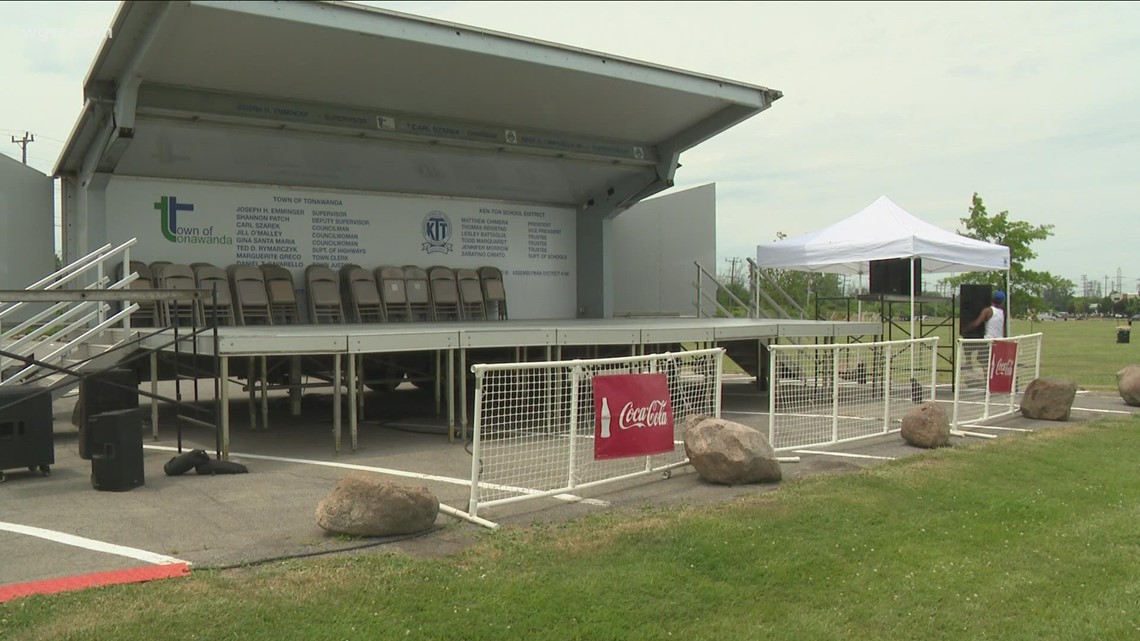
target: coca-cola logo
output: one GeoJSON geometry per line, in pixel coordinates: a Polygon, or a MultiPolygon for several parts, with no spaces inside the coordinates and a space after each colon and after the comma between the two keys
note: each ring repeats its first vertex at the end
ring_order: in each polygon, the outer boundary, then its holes
{"type": "Polygon", "coordinates": [[[995,359],[992,364],[991,373],[991,377],[996,376],[1012,376],[1014,372],[1014,359],[995,359]]]}
{"type": "Polygon", "coordinates": [[[667,410],[667,401],[659,400],[654,400],[647,406],[638,406],[631,402],[626,403],[619,415],[618,427],[622,430],[634,428],[651,428],[669,425],[667,410]]]}

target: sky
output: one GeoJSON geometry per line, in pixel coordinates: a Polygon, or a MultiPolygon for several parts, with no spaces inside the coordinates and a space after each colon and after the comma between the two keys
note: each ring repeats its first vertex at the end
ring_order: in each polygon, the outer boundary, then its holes
{"type": "MultiPolygon", "coordinates": [[[[1115,290],[1118,273],[1125,292],[1140,288],[1140,3],[817,3],[750,3],[364,2],[374,6],[564,44],[780,90],[785,95],[768,110],[683,154],[674,191],[716,182],[718,259],[755,255],[756,245],[774,241],[779,232],[793,237],[839,221],[885,195],[920,218],[948,230],[963,230],[973,192],[980,194],[991,214],[1009,210],[1011,219],[1053,225],[1054,236],[1033,246],[1039,256],[1027,266],[1072,280],[1080,294],[1083,277],[1115,290]]],[[[115,2],[0,3],[0,152],[19,159],[21,149],[8,141],[28,131],[36,136],[28,151],[30,166],[50,173],[82,106],[82,83],[117,7],[115,2]]]]}

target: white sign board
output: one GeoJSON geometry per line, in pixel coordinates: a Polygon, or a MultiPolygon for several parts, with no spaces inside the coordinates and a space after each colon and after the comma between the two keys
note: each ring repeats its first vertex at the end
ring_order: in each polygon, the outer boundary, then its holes
{"type": "Polygon", "coordinates": [[[273,263],[292,269],[298,289],[302,289],[304,267],[316,263],[336,269],[347,263],[371,269],[382,265],[466,268],[493,266],[502,269],[511,319],[568,318],[576,317],[576,217],[572,209],[470,200],[194,182],[181,182],[115,177],[107,189],[107,237],[110,243],[138,238],[131,259],[180,263],[208,262],[223,267],[233,264],[259,265],[273,263]]]}

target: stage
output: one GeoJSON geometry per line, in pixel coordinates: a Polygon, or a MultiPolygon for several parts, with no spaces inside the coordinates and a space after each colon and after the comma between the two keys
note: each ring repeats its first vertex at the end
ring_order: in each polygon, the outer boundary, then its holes
{"type": "MultiPolygon", "coordinates": [[[[300,413],[301,358],[317,356],[333,358],[328,371],[333,392],[332,414],[334,446],[339,453],[343,428],[341,394],[347,389],[348,428],[353,451],[357,448],[359,395],[363,387],[359,372],[362,356],[416,352],[434,352],[437,364],[435,381],[437,404],[445,398],[449,431],[454,439],[457,407],[462,438],[467,438],[467,385],[455,385],[456,361],[461,372],[477,361],[469,358],[469,350],[514,349],[516,360],[563,360],[563,348],[573,348],[590,356],[590,347],[629,347],[628,355],[647,354],[663,345],[706,346],[741,341],[756,341],[757,363],[763,343],[789,339],[833,339],[852,336],[879,336],[883,329],[881,323],[773,319],[672,317],[668,318],[562,319],[418,323],[227,326],[198,333],[195,346],[189,339],[178,342],[179,352],[213,357],[217,340],[218,377],[224,382],[230,379],[232,358],[262,365],[248,368],[251,425],[256,426],[256,411],[260,405],[262,428],[269,427],[265,359],[286,357],[290,364],[290,404],[293,415],[300,413]]],[[[220,385],[218,399],[221,455],[225,458],[229,453],[230,427],[228,385],[220,385]]],[[[169,331],[145,335],[148,329],[140,328],[142,348],[174,352],[169,331]]],[[[157,388],[159,367],[152,356],[151,387],[157,388]]],[[[157,401],[152,401],[152,428],[157,432],[158,416],[157,401]]]]}

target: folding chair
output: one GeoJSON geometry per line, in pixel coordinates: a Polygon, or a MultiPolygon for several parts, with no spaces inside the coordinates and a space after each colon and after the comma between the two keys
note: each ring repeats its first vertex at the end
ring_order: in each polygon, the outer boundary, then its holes
{"type": "MultiPolygon", "coordinates": [[[[188,327],[203,325],[200,306],[193,298],[163,301],[160,310],[163,325],[175,325],[188,327]]],[[[198,288],[192,269],[188,265],[169,263],[159,265],[156,278],[161,284],[160,289],[194,290],[198,288]]]]}
{"type": "Polygon", "coordinates": [[[455,274],[462,310],[462,317],[467,320],[487,320],[487,315],[479,273],[473,269],[456,269],[455,274]]]}
{"type": "Polygon", "coordinates": [[[376,269],[374,274],[381,300],[386,321],[406,321],[411,319],[404,271],[401,267],[387,266],[381,266],[376,269]]]}
{"type": "Polygon", "coordinates": [[[414,321],[435,321],[434,307],[432,301],[430,285],[427,272],[416,266],[403,266],[410,318],[414,321]]]}
{"type": "Polygon", "coordinates": [[[436,321],[462,320],[463,316],[454,272],[450,268],[439,266],[428,269],[432,304],[436,321]]]}
{"type": "Polygon", "coordinates": [[[346,315],[350,322],[361,323],[378,323],[384,321],[383,307],[374,276],[371,271],[355,265],[346,265],[341,268],[340,272],[346,315]]]}
{"type": "Polygon", "coordinates": [[[481,280],[486,310],[488,318],[500,320],[508,320],[505,290],[501,272],[498,268],[490,266],[481,267],[478,272],[481,280]]]}
{"type": "Polygon", "coordinates": [[[150,263],[149,267],[154,288],[159,289],[164,289],[166,288],[161,279],[161,275],[162,267],[172,264],[170,261],[155,261],[150,263]]]}
{"type": "Polygon", "coordinates": [[[287,269],[275,264],[264,264],[259,268],[262,272],[268,297],[268,303],[273,324],[298,324],[301,320],[300,309],[296,294],[292,273],[287,269]]]}
{"type": "Polygon", "coordinates": [[[245,265],[231,265],[226,269],[231,282],[233,298],[235,302],[235,319],[238,325],[272,325],[265,280],[261,270],[257,267],[245,265]]]}
{"type": "Polygon", "coordinates": [[[213,291],[216,287],[216,308],[213,294],[204,299],[202,304],[204,320],[206,325],[212,325],[216,314],[218,325],[235,325],[235,316],[229,281],[225,272],[220,268],[208,263],[196,263],[192,265],[198,289],[213,291]]]}
{"type": "MultiPolygon", "coordinates": [[[[131,315],[131,325],[138,327],[154,327],[158,325],[157,308],[154,301],[135,301],[138,305],[138,310],[131,315]]],[[[137,273],[138,277],[130,283],[129,290],[149,290],[154,288],[151,270],[146,262],[133,260],[129,262],[131,273],[137,273]]],[[[122,280],[125,276],[123,272],[123,263],[118,263],[116,267],[116,281],[122,280]]],[[[130,304],[124,302],[124,306],[130,304]]]]}
{"type": "Polygon", "coordinates": [[[310,319],[315,324],[329,323],[344,323],[344,317],[341,297],[336,273],[327,266],[314,264],[307,267],[305,271],[305,279],[308,295],[310,319]]]}

